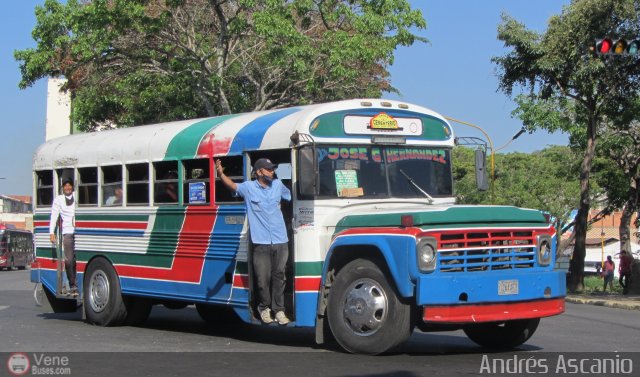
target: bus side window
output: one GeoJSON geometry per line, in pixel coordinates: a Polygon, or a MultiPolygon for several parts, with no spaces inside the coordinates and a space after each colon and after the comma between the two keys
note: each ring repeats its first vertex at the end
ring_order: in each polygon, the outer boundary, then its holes
{"type": "Polygon", "coordinates": [[[49,170],[44,171],[37,171],[36,174],[37,179],[36,184],[36,202],[38,206],[50,206],[53,201],[53,171],[49,170]]]}
{"type": "MultiPolygon", "coordinates": [[[[242,156],[229,156],[225,157],[214,158],[214,160],[220,160],[224,169],[225,175],[235,182],[240,183],[244,181],[243,172],[243,160],[242,156]]],[[[224,184],[219,177],[215,177],[215,203],[232,202],[240,202],[243,200],[241,197],[237,196],[227,187],[224,184]]]]}
{"type": "Polygon", "coordinates": [[[178,204],[178,161],[161,161],[153,163],[154,169],[154,203],[159,205],[172,204],[178,204]]]}
{"type": "Polygon", "coordinates": [[[72,168],[65,168],[61,169],[57,169],[58,181],[58,194],[62,194],[62,182],[67,178],[71,179],[74,184],[73,183],[74,188],[77,187],[77,183],[75,178],[74,169],[72,168]]]}
{"type": "Polygon", "coordinates": [[[149,167],[147,163],[138,163],[136,164],[129,164],[126,166],[127,170],[127,205],[142,205],[144,206],[149,205],[149,167]]]}
{"type": "Polygon", "coordinates": [[[116,194],[116,189],[122,188],[122,165],[114,165],[112,166],[103,166],[102,169],[103,178],[102,182],[103,205],[109,205],[107,206],[118,205],[123,205],[121,204],[114,203],[112,198],[115,198],[116,194]]]}
{"type": "Polygon", "coordinates": [[[97,168],[93,167],[89,168],[78,168],[79,180],[78,185],[79,201],[79,205],[84,206],[88,206],[90,205],[97,206],[98,202],[98,191],[97,168]]]}
{"type": "Polygon", "coordinates": [[[183,203],[188,204],[208,204],[210,200],[209,201],[210,182],[209,178],[210,176],[209,159],[195,159],[193,160],[187,160],[183,161],[184,172],[185,176],[183,191],[183,203]]]}

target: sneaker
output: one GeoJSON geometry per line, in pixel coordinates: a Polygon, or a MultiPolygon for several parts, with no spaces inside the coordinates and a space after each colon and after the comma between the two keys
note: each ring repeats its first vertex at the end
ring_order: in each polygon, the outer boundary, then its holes
{"type": "Polygon", "coordinates": [[[70,295],[73,297],[78,297],[79,295],[77,287],[72,287],[70,291],[70,295]]]}
{"type": "Polygon", "coordinates": [[[284,312],[285,311],[278,311],[275,316],[277,322],[281,325],[285,325],[289,323],[290,323],[290,321],[284,312]]]}
{"type": "Polygon", "coordinates": [[[263,323],[268,324],[272,323],[273,321],[273,319],[271,317],[271,312],[269,308],[266,308],[260,312],[260,316],[263,323]]]}

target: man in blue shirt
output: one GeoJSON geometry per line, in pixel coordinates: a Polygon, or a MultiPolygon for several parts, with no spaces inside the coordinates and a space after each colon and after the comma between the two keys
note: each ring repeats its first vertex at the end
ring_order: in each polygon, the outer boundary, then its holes
{"type": "Polygon", "coordinates": [[[291,201],[291,192],[280,180],[274,177],[274,170],[276,166],[269,159],[261,158],[256,161],[253,168],[256,179],[237,184],[225,175],[220,159],[216,161],[216,168],[217,174],[226,186],[244,198],[248,219],[253,250],[252,256],[254,273],[257,283],[258,310],[262,321],[268,324],[274,321],[271,315],[271,309],[275,314],[275,320],[281,325],[285,325],[290,322],[284,311],[285,268],[288,257],[288,238],[284,220],[280,207],[281,200],[291,201]]]}

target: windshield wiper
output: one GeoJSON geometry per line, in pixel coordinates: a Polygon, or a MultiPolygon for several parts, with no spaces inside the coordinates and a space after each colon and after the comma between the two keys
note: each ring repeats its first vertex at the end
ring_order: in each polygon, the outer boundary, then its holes
{"type": "Polygon", "coordinates": [[[407,180],[410,184],[427,198],[429,204],[433,204],[434,198],[424,190],[416,183],[415,184],[414,180],[401,169],[399,169],[399,171],[407,180]]]}

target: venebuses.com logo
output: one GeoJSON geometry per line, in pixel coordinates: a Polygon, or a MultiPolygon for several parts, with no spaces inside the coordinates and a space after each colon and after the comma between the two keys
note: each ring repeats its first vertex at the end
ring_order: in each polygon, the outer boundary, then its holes
{"type": "Polygon", "coordinates": [[[31,354],[31,358],[27,353],[16,352],[18,353],[11,353],[7,360],[7,368],[11,375],[16,376],[21,376],[29,374],[34,375],[71,375],[69,356],[49,355],[42,353],[35,353],[31,354]]]}
{"type": "Polygon", "coordinates": [[[10,355],[7,361],[7,367],[9,371],[12,375],[19,376],[25,375],[29,372],[30,368],[30,363],[28,355],[24,353],[14,353],[10,355]]]}

